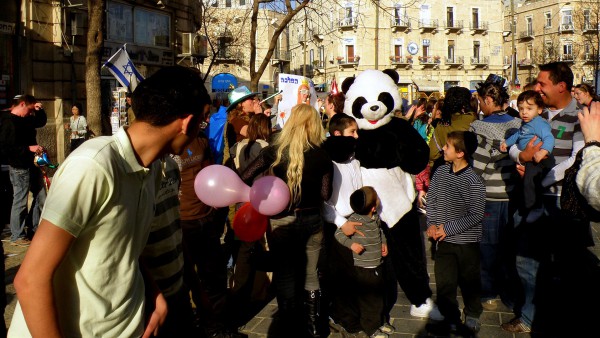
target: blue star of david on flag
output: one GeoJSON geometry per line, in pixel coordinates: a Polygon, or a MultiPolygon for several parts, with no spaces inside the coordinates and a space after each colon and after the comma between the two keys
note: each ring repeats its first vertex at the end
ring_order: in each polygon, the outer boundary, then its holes
{"type": "Polygon", "coordinates": [[[109,59],[103,66],[108,68],[109,70],[122,86],[127,87],[132,92],[134,91],[138,83],[144,79],[130,59],[128,54],[124,47],[122,47],[112,56],[109,59]]]}

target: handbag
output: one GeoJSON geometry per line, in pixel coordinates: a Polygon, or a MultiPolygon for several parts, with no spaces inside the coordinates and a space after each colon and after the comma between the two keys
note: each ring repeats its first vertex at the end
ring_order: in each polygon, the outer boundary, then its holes
{"type": "Polygon", "coordinates": [[[600,221],[600,212],[591,207],[579,190],[576,183],[576,177],[581,165],[583,158],[583,148],[577,154],[573,165],[565,171],[565,173],[560,200],[561,209],[568,215],[576,219],[596,222],[600,221]]]}

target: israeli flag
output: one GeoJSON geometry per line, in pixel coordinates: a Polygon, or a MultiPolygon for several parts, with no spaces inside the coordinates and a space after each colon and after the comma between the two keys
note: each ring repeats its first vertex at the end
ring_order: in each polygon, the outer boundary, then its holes
{"type": "Polygon", "coordinates": [[[134,91],[139,82],[141,82],[144,78],[138,71],[130,59],[125,47],[121,47],[103,66],[108,68],[109,70],[122,86],[127,87],[132,92],[134,91]]]}

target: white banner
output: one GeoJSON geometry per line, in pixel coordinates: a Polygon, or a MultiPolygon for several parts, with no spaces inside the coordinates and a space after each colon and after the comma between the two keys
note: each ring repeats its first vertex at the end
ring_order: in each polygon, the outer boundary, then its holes
{"type": "Polygon", "coordinates": [[[279,90],[282,91],[282,101],[279,103],[278,108],[277,125],[282,128],[289,118],[292,108],[299,103],[307,103],[316,108],[317,100],[317,94],[312,80],[299,75],[286,74],[280,73],[279,76],[279,90]]]}

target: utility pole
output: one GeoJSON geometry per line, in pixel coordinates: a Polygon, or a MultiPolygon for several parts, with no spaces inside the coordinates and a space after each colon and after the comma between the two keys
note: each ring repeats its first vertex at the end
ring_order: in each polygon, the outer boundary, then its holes
{"type": "Polygon", "coordinates": [[[307,49],[307,38],[308,34],[307,27],[307,19],[306,10],[304,10],[305,16],[304,23],[304,27],[303,46],[303,76],[306,77],[306,69],[307,57],[306,53],[307,49]]]}
{"type": "Polygon", "coordinates": [[[377,71],[378,69],[378,57],[379,37],[379,2],[380,1],[376,0],[374,1],[375,7],[375,25],[374,46],[374,53],[375,51],[374,60],[374,66],[377,71]]]}
{"type": "Polygon", "coordinates": [[[512,39],[512,54],[511,61],[512,65],[511,69],[512,74],[512,78],[511,82],[513,86],[515,89],[518,81],[517,78],[517,56],[515,40],[516,30],[514,11],[514,0],[511,0],[511,23],[510,23],[512,39]]]}

